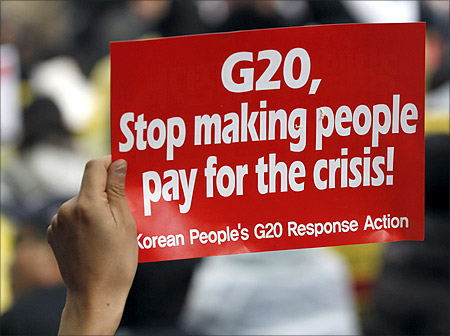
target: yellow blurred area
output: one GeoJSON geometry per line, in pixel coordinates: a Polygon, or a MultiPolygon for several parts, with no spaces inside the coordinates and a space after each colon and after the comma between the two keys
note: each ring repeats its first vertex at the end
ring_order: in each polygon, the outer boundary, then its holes
{"type": "Polygon", "coordinates": [[[1,301],[0,312],[2,313],[6,311],[11,304],[13,299],[11,290],[10,275],[10,266],[12,262],[14,254],[14,249],[15,231],[10,222],[1,214],[1,280],[1,301]]]}
{"type": "Polygon", "coordinates": [[[450,132],[449,115],[448,111],[443,113],[439,112],[433,112],[429,111],[431,112],[425,114],[425,131],[426,135],[435,134],[449,134],[450,132]]]}

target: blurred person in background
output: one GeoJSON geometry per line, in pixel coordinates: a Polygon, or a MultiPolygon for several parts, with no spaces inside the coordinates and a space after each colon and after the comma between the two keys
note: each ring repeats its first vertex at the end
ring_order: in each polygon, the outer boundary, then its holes
{"type": "Polygon", "coordinates": [[[130,333],[133,335],[163,334],[172,335],[185,335],[186,331],[182,327],[179,321],[181,312],[185,302],[195,267],[199,264],[200,259],[185,259],[181,260],[166,261],[138,264],[137,271],[126,302],[122,319],[119,328],[119,333],[130,333]]]}
{"type": "Polygon", "coordinates": [[[98,61],[109,54],[109,42],[113,41],[130,40],[141,38],[145,35],[162,36],[162,37],[201,33],[205,32],[202,24],[199,19],[196,4],[191,0],[133,1],[113,1],[103,0],[92,2],[86,2],[73,0],[68,2],[67,8],[69,16],[69,39],[71,43],[68,47],[68,54],[77,59],[85,73],[89,74],[98,61]]]}
{"type": "Polygon", "coordinates": [[[389,243],[384,252],[382,271],[376,285],[370,313],[367,320],[366,335],[450,335],[450,288],[449,284],[450,246],[449,242],[450,228],[449,205],[449,168],[450,136],[445,134],[427,135],[425,149],[425,240],[421,242],[397,242],[389,243]]]}
{"type": "Polygon", "coordinates": [[[21,66],[21,75],[23,79],[28,79],[32,68],[39,62],[64,53],[67,31],[66,14],[66,6],[65,2],[53,1],[1,1],[1,44],[12,44],[19,50],[21,66]]]}
{"type": "Polygon", "coordinates": [[[276,1],[259,1],[251,0],[237,1],[233,0],[231,1],[227,1],[228,13],[227,17],[222,23],[215,27],[210,27],[217,32],[222,32],[244,30],[254,29],[277,28],[285,26],[285,23],[282,17],[276,12],[276,1]]]}
{"type": "Polygon", "coordinates": [[[21,219],[15,222],[17,233],[15,240],[14,253],[10,271],[12,292],[14,296],[14,302],[6,312],[2,312],[0,329],[2,335],[55,335],[58,331],[60,316],[64,306],[66,291],[54,256],[47,242],[46,235],[47,227],[53,215],[63,201],[55,199],[32,213],[22,214],[21,219]]]}
{"type": "Polygon", "coordinates": [[[183,314],[183,326],[190,334],[211,335],[356,335],[360,333],[359,322],[355,307],[354,295],[347,266],[341,256],[330,249],[309,249],[305,250],[280,251],[205,258],[196,270],[183,314]]]}
{"type": "Polygon", "coordinates": [[[1,176],[2,212],[13,217],[20,216],[27,212],[32,212],[40,208],[49,201],[57,198],[62,199],[67,198],[77,193],[86,156],[77,150],[74,145],[72,135],[63,122],[60,110],[50,98],[41,97],[36,99],[23,112],[23,134],[18,147],[17,156],[11,159],[3,170],[1,176]]]}
{"type": "Polygon", "coordinates": [[[449,122],[449,3],[438,1],[420,2],[421,21],[427,21],[426,48],[426,93],[425,128],[426,133],[425,146],[425,240],[421,242],[398,242],[386,244],[382,258],[382,269],[376,285],[364,325],[364,330],[367,335],[396,334],[450,335],[450,306],[449,265],[450,261],[449,236],[449,155],[450,151],[449,122]]]}

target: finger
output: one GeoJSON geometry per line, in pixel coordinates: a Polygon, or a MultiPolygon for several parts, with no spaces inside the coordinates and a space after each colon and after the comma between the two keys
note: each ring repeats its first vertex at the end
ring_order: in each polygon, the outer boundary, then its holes
{"type": "Polygon", "coordinates": [[[129,218],[131,217],[129,210],[125,192],[125,183],[126,179],[127,163],[125,160],[119,159],[111,164],[108,170],[108,173],[106,186],[106,190],[111,210],[115,219],[119,222],[123,222],[127,223],[129,218]]]}
{"type": "Polygon", "coordinates": [[[86,197],[98,195],[106,190],[107,171],[111,163],[111,155],[97,159],[91,160],[86,164],[81,186],[80,192],[80,196],[86,197]]]}

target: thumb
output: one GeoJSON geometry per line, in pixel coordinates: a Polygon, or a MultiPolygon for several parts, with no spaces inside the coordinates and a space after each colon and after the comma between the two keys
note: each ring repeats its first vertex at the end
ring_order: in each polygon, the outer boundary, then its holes
{"type": "Polygon", "coordinates": [[[106,188],[106,191],[110,207],[116,220],[125,221],[127,216],[129,215],[129,211],[125,191],[125,185],[127,166],[127,161],[120,159],[113,162],[108,169],[106,188]]]}

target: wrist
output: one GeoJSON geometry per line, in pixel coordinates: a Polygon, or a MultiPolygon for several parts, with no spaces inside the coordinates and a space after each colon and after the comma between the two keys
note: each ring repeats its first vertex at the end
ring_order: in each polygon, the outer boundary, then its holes
{"type": "Polygon", "coordinates": [[[91,297],[87,295],[82,295],[68,291],[65,305],[61,320],[59,335],[112,335],[116,332],[121,320],[127,295],[96,295],[96,297],[91,297]]]}

